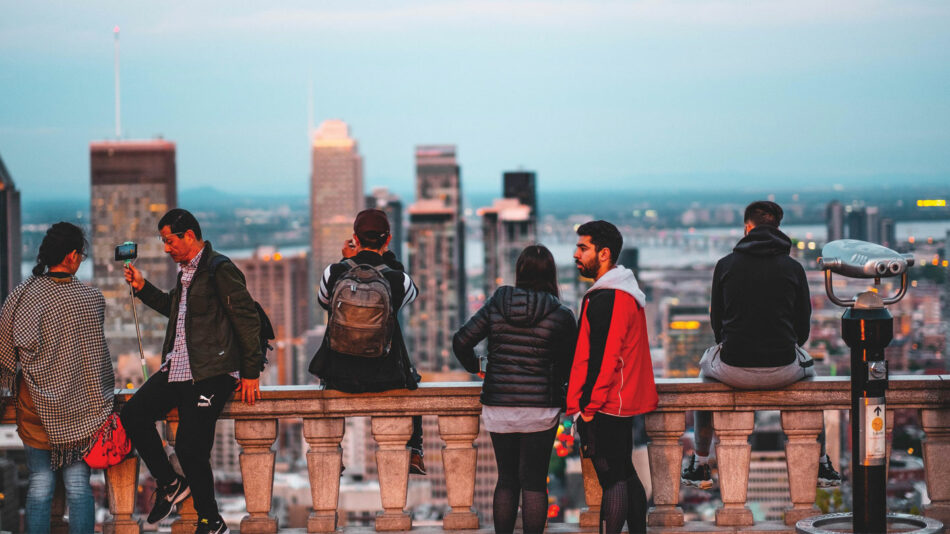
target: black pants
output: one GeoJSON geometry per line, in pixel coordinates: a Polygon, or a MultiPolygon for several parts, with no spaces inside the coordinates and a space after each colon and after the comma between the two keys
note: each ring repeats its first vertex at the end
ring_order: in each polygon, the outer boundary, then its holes
{"type": "Polygon", "coordinates": [[[600,532],[619,533],[626,521],[630,533],[646,532],[646,516],[647,504],[645,491],[632,463],[633,437],[633,417],[616,417],[597,413],[592,421],[588,422],[578,419],[578,433],[581,438],[583,456],[591,459],[603,492],[601,507],[600,532]]]}
{"type": "Polygon", "coordinates": [[[556,433],[556,425],[547,430],[528,433],[490,433],[498,470],[498,475],[493,502],[493,514],[495,533],[506,534],[513,532],[520,496],[522,508],[523,530],[525,534],[541,533],[544,529],[548,502],[547,477],[551,451],[556,433]]]}
{"type": "Polygon", "coordinates": [[[129,438],[158,484],[165,485],[173,481],[176,476],[154,423],[164,418],[173,407],[178,409],[179,423],[175,444],[176,454],[192,494],[195,508],[199,516],[211,520],[218,517],[218,509],[214,494],[214,482],[210,459],[215,433],[216,422],[222,411],[225,403],[233,397],[236,381],[230,375],[221,375],[197,382],[168,382],[168,371],[160,371],[151,377],[124,406],[120,416],[129,438]]]}

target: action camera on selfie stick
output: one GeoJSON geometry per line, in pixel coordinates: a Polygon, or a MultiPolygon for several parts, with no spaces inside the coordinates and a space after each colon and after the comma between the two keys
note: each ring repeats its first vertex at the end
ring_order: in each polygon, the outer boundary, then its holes
{"type": "MultiPolygon", "coordinates": [[[[148,372],[143,348],[141,335],[138,321],[133,288],[130,281],[129,285],[130,293],[130,297],[134,320],[144,379],[148,381],[148,372]]],[[[128,241],[115,247],[115,261],[123,261],[125,265],[130,265],[137,256],[137,244],[133,242],[128,241]]]]}

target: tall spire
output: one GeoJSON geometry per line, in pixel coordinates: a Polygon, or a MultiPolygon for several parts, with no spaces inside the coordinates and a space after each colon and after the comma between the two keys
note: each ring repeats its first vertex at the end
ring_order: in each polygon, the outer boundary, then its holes
{"type": "Polygon", "coordinates": [[[120,51],[119,42],[119,34],[120,30],[118,24],[113,29],[114,35],[114,56],[115,100],[115,138],[121,138],[121,104],[120,81],[119,52],[120,51]]]}

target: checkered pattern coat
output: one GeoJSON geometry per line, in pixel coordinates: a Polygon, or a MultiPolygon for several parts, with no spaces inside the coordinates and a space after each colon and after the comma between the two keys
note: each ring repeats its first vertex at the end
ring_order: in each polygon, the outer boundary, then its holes
{"type": "Polygon", "coordinates": [[[84,284],[73,277],[57,279],[48,276],[30,277],[11,293],[0,312],[0,383],[12,392],[16,386],[15,373],[19,366],[50,441],[53,469],[81,460],[93,444],[96,432],[113,409],[115,378],[103,330],[104,300],[100,291],[84,284]]]}

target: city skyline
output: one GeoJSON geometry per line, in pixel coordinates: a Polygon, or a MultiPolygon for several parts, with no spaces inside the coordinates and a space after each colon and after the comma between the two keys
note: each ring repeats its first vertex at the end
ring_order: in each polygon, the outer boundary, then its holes
{"type": "Polygon", "coordinates": [[[88,166],[87,143],[113,136],[112,27],[122,27],[123,138],[148,140],[161,133],[179,146],[179,184],[182,190],[227,184],[242,193],[302,193],[308,189],[307,124],[338,116],[359,132],[368,184],[386,186],[409,201],[413,173],[412,146],[438,141],[460,146],[469,178],[464,193],[491,190],[498,172],[526,165],[543,175],[549,190],[711,185],[734,187],[748,182],[799,183],[939,182],[950,169],[947,92],[950,6],[922,1],[862,3],[778,2],[751,6],[745,3],[499,2],[476,0],[445,5],[425,2],[372,3],[334,8],[298,3],[256,7],[211,2],[196,6],[135,8],[109,2],[59,6],[53,18],[42,5],[8,3],[0,27],[0,69],[11,82],[0,88],[0,141],[8,167],[26,198],[87,195],[79,170],[88,166]],[[308,120],[307,103],[311,85],[314,111],[308,120]]]}

